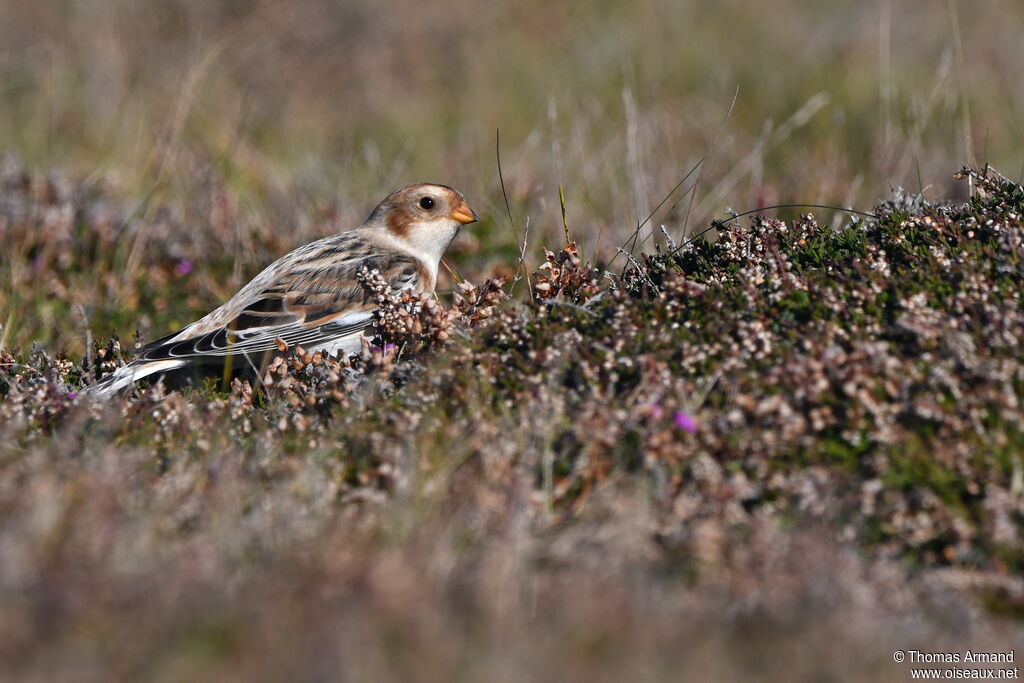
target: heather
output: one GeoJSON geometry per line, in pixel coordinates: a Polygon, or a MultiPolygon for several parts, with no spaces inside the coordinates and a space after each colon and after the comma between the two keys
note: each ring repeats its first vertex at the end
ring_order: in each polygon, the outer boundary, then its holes
{"type": "MultiPolygon", "coordinates": [[[[179,393],[154,386],[102,403],[82,393],[84,385],[130,358],[134,341],[95,341],[83,358],[60,358],[37,348],[4,353],[3,362],[3,525],[5,658],[37,676],[113,656],[107,649],[131,634],[135,649],[119,660],[125,676],[134,677],[158,654],[184,670],[246,677],[250,667],[274,666],[281,676],[352,665],[395,677],[428,651],[449,675],[468,657],[474,666],[503,669],[502,638],[516,638],[526,652],[541,653],[552,639],[587,676],[606,666],[638,667],[629,636],[654,640],[648,656],[669,670],[678,665],[670,643],[694,628],[716,648],[749,628],[768,649],[783,624],[811,644],[820,618],[851,643],[874,642],[870,622],[909,623],[933,641],[951,637],[940,615],[963,611],[978,623],[970,633],[1014,634],[1022,603],[1021,466],[1023,188],[991,170],[963,169],[975,195],[967,202],[934,203],[903,193],[834,229],[807,213],[787,221],[759,216],[712,223],[707,233],[624,260],[618,269],[590,265],[573,242],[548,251],[532,273],[457,285],[448,299],[392,290],[372,271],[362,281],[380,305],[375,337],[351,360],[288,347],[255,386],[237,381],[179,393]],[[434,652],[434,628],[455,632],[448,651],[434,652]],[[301,644],[279,641],[281,622],[301,644]],[[398,643],[364,642],[371,633],[398,643]]],[[[25,210],[4,225],[10,236],[71,240],[80,256],[106,224],[92,224],[108,197],[85,192],[39,193],[32,178],[4,186],[6,203],[25,210]],[[69,226],[50,215],[76,216],[69,226]]],[[[808,676],[836,665],[843,656],[807,654],[801,654],[808,676]]],[[[694,670],[726,676],[734,665],[710,660],[694,670]]],[[[163,273],[180,263],[169,245],[163,273]]],[[[532,670],[519,660],[508,671],[532,670]]]]}

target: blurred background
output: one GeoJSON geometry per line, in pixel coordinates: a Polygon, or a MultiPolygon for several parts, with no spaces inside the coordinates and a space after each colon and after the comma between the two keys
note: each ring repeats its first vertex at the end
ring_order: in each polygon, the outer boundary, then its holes
{"type": "MultiPolygon", "coordinates": [[[[226,0],[103,1],[7,0],[0,4],[0,149],[33,171],[98,182],[126,201],[120,221],[145,225],[159,208],[169,211],[179,245],[129,238],[122,266],[135,269],[168,248],[188,259],[191,243],[206,269],[220,255],[226,269],[168,324],[217,304],[247,277],[292,246],[359,222],[390,189],[409,182],[429,179],[461,188],[484,220],[457,241],[448,261],[466,277],[510,273],[519,251],[500,190],[495,138],[500,129],[504,178],[516,227],[531,227],[528,263],[542,244],[556,248],[563,239],[558,186],[563,186],[570,234],[590,257],[606,263],[639,223],[704,156],[707,162],[660,209],[653,220],[675,238],[725,213],[790,202],[837,204],[868,210],[895,185],[939,199],[963,197],[967,189],[950,178],[962,163],[990,164],[1014,179],[1024,174],[1024,49],[1021,45],[1024,5],[1016,0],[927,2],[630,0],[583,3],[422,3],[405,0],[353,3],[312,0],[253,2],[226,0]],[[232,238],[201,239],[218,221],[230,223],[232,238]]],[[[126,326],[101,307],[86,307],[105,326],[126,326]]],[[[42,326],[15,337],[21,342],[54,337],[42,326]]],[[[124,297],[108,283],[113,309],[124,308],[124,297]]]]}

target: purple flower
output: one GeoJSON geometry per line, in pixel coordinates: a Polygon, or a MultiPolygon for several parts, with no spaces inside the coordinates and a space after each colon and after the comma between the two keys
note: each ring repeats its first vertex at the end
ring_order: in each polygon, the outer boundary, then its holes
{"type": "Polygon", "coordinates": [[[682,411],[677,411],[674,416],[674,422],[676,427],[692,434],[697,431],[697,425],[693,417],[687,413],[682,411]]]}
{"type": "Polygon", "coordinates": [[[66,395],[66,396],[69,400],[73,400],[72,401],[76,399],[78,395],[76,392],[71,392],[66,395]]]}
{"type": "Polygon", "coordinates": [[[189,274],[192,270],[192,265],[190,261],[183,259],[178,262],[176,266],[176,271],[179,275],[184,276],[189,274]]]}

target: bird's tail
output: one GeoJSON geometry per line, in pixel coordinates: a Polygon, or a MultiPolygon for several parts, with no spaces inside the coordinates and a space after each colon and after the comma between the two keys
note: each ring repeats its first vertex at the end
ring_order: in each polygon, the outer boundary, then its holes
{"type": "Polygon", "coordinates": [[[132,385],[137,381],[157,373],[162,373],[177,369],[185,365],[185,360],[170,360],[146,361],[130,364],[101,379],[89,388],[86,393],[97,398],[106,399],[132,385]]]}

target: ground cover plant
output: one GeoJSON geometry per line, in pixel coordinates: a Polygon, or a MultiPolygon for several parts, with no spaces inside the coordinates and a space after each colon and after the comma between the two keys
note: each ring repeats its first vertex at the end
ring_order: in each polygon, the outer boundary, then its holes
{"type": "MultiPolygon", "coordinates": [[[[801,670],[812,676],[844,658],[835,652],[813,655],[812,622],[838,620],[853,640],[874,638],[866,624],[882,616],[907,619],[934,641],[951,635],[940,619],[921,615],[950,601],[1001,639],[1017,634],[1022,602],[1022,396],[1024,189],[994,172],[963,169],[976,195],[968,203],[930,203],[903,193],[836,230],[805,214],[789,222],[758,216],[714,224],[714,233],[626,260],[619,272],[591,266],[572,242],[552,251],[529,278],[530,297],[509,298],[514,282],[459,283],[450,302],[393,291],[371,271],[363,281],[379,302],[378,337],[350,361],[294,347],[270,367],[262,382],[167,394],[159,385],[107,402],[93,401],[81,389],[131,356],[132,341],[95,342],[83,360],[54,357],[41,350],[5,351],[2,360],[3,480],[4,656],[14,672],[46,677],[104,663],[126,676],[159,670],[244,677],[269,665],[275,675],[314,674],[322,668],[403,677],[429,655],[440,679],[475,668],[502,670],[502,638],[539,619],[544,625],[505,672],[531,672],[531,657],[555,646],[583,674],[619,675],[648,665],[666,675],[680,666],[740,675],[749,661],[683,663],[670,652],[673,640],[710,618],[715,649],[746,628],[763,635],[781,623],[801,634],[801,670]],[[647,656],[628,655],[630,638],[653,642],[647,656]],[[624,600],[631,611],[594,625],[592,614],[618,610],[624,600]],[[431,632],[437,627],[455,634],[438,653],[431,632]]],[[[8,172],[4,186],[7,239],[71,243],[36,259],[39,269],[66,252],[88,259],[109,223],[95,218],[110,199],[90,191],[40,192],[41,179],[8,172]]],[[[890,655],[878,645],[856,670],[869,677],[890,655]]],[[[162,271],[182,275],[172,256],[162,271]]]]}

